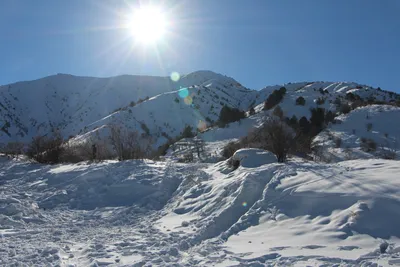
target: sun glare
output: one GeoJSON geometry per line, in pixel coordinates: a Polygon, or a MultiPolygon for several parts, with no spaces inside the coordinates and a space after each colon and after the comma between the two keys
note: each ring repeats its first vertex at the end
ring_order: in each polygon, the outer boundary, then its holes
{"type": "Polygon", "coordinates": [[[145,44],[149,44],[154,43],[162,39],[165,33],[167,25],[167,20],[161,9],[155,6],[144,6],[134,11],[130,20],[128,24],[128,27],[134,37],[139,41],[145,44]]]}

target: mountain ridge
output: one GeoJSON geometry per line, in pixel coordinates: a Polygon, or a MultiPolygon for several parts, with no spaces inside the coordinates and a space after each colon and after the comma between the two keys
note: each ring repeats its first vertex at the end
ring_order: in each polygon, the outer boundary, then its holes
{"type": "Polygon", "coordinates": [[[100,78],[58,74],[31,81],[21,82],[0,86],[0,115],[1,120],[0,142],[20,141],[29,142],[35,135],[44,135],[56,129],[60,130],[64,138],[83,135],[111,123],[127,124],[129,128],[143,133],[143,122],[155,137],[155,145],[161,145],[167,141],[162,133],[172,137],[178,136],[186,124],[196,129],[212,126],[218,119],[219,112],[224,105],[247,111],[254,106],[258,112],[262,112],[262,105],[272,91],[284,86],[288,93],[280,104],[286,116],[298,115],[309,116],[309,108],[320,106],[330,110],[336,109],[332,103],[336,97],[344,97],[349,91],[366,98],[373,97],[380,101],[389,101],[399,99],[398,94],[351,82],[302,82],[279,85],[267,86],[257,91],[243,86],[233,78],[207,70],[201,70],[181,76],[178,82],[172,81],[170,77],[133,75],[123,75],[106,78],[100,78]],[[303,96],[309,101],[305,107],[296,106],[294,102],[298,96],[303,96]],[[320,97],[327,99],[325,104],[319,105],[314,103],[320,97]]]}

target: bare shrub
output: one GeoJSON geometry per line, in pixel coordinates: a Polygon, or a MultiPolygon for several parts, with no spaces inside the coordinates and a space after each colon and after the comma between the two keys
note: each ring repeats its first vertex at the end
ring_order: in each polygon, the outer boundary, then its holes
{"type": "Polygon", "coordinates": [[[140,137],[138,133],[134,131],[129,131],[126,129],[116,125],[111,125],[110,128],[111,133],[110,136],[110,142],[119,160],[136,159],[145,157],[149,155],[151,151],[151,146],[152,142],[149,137],[142,136],[140,137]]]}
{"type": "Polygon", "coordinates": [[[110,144],[104,141],[99,139],[95,140],[91,138],[83,142],[77,143],[67,143],[63,145],[63,151],[61,154],[60,162],[64,162],[75,163],[83,161],[97,161],[116,158],[110,149],[110,144]]]}
{"type": "Polygon", "coordinates": [[[17,157],[17,159],[19,155],[23,154],[23,152],[24,144],[20,142],[10,142],[2,146],[0,151],[6,155],[7,156],[13,157],[17,157]]]}
{"type": "Polygon", "coordinates": [[[233,156],[234,153],[239,149],[243,147],[243,143],[241,142],[229,142],[223,149],[221,154],[222,154],[223,157],[227,159],[233,156]]]}
{"type": "Polygon", "coordinates": [[[294,137],[292,132],[290,128],[283,122],[277,119],[273,119],[265,123],[259,130],[260,135],[263,140],[263,148],[270,151],[276,155],[278,162],[285,162],[287,158],[288,153],[293,144],[294,137]]]}
{"type": "Polygon", "coordinates": [[[62,143],[63,145],[63,139],[59,133],[55,132],[52,136],[48,137],[49,136],[40,136],[34,137],[32,141],[28,147],[27,152],[26,151],[27,156],[35,160],[40,163],[55,164],[60,162],[60,156],[63,151],[62,143]]]}

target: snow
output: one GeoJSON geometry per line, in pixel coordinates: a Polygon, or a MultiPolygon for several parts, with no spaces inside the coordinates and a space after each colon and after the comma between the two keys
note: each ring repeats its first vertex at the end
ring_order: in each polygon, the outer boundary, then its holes
{"type": "Polygon", "coordinates": [[[400,148],[399,144],[400,136],[400,125],[394,122],[400,119],[400,108],[386,105],[372,105],[356,109],[348,114],[337,117],[338,124],[332,124],[324,131],[319,134],[314,140],[314,144],[322,147],[328,151],[328,156],[331,161],[339,161],[354,158],[362,158],[383,157],[387,151],[392,151],[396,159],[400,158],[400,148]],[[369,153],[363,152],[360,146],[362,138],[372,139],[377,145],[377,150],[369,153]],[[339,148],[335,147],[334,141],[335,137],[341,139],[341,145],[339,148]],[[367,129],[369,124],[371,129],[367,129]],[[345,148],[348,150],[346,154],[345,148]]]}
{"type": "MultiPolygon", "coordinates": [[[[107,138],[110,124],[119,124],[143,134],[145,123],[154,142],[154,148],[166,142],[168,137],[177,137],[187,124],[200,131],[197,136],[205,141],[205,147],[194,163],[176,163],[176,158],[189,150],[173,151],[172,147],[162,161],[143,160],[88,162],[73,164],[43,165],[30,162],[26,158],[12,159],[0,155],[0,266],[327,266],[387,266],[400,264],[400,200],[399,161],[381,159],[387,151],[394,152],[399,160],[400,152],[398,145],[400,108],[387,105],[369,105],[340,116],[314,139],[314,146],[323,148],[318,163],[293,157],[286,163],[279,163],[271,152],[253,148],[240,149],[229,159],[222,159],[220,153],[227,142],[236,141],[262,125],[272,110],[263,111],[263,103],[271,92],[279,89],[282,85],[268,86],[259,91],[247,89],[231,78],[207,70],[181,76],[176,84],[169,77],[123,76],[108,78],[77,77],[63,74],[0,87],[0,115],[10,123],[10,127],[2,127],[0,142],[29,141],[33,135],[48,133],[51,128],[59,128],[64,137],[74,134],[71,143],[84,141],[89,138],[107,138]],[[251,106],[255,107],[255,114],[221,128],[209,126],[216,120],[223,105],[236,107],[247,111],[251,106]],[[367,152],[360,149],[361,138],[370,138],[378,144],[377,151],[367,152]],[[232,159],[241,162],[236,169],[232,169],[232,159]],[[339,137],[343,141],[338,148],[335,142],[339,137]],[[33,91],[38,102],[31,103],[33,91]],[[140,103],[130,103],[149,96],[140,103]]],[[[371,97],[387,102],[398,99],[398,95],[351,82],[298,82],[284,85],[288,91],[280,104],[285,116],[310,117],[310,108],[319,107],[335,111],[337,98],[345,101],[346,94],[351,92],[365,98],[371,97]],[[299,95],[307,99],[304,106],[294,105],[299,95]],[[318,105],[315,101],[323,96],[325,103],[318,105]]],[[[193,138],[180,141],[193,142],[193,138]]]]}
{"type": "Polygon", "coordinates": [[[99,265],[124,266],[128,265],[149,266],[179,265],[184,266],[262,266],[266,265],[291,266],[313,266],[341,264],[353,266],[397,265],[400,257],[400,193],[399,166],[398,161],[378,159],[358,159],[329,164],[310,162],[294,158],[285,164],[278,163],[270,152],[257,149],[241,149],[233,157],[242,160],[237,170],[229,169],[228,162],[181,164],[170,161],[160,162],[136,160],[122,162],[110,161],[88,164],[84,163],[48,166],[23,161],[0,158],[0,237],[0,265],[6,266],[18,263],[28,265],[92,266],[99,265]],[[380,245],[387,242],[388,246],[386,253],[380,253],[380,245]]]}
{"type": "MultiPolygon", "coordinates": [[[[202,135],[210,142],[242,137],[252,128],[260,124],[260,119],[272,111],[262,111],[263,103],[273,90],[279,89],[282,85],[269,86],[258,91],[248,89],[233,79],[210,71],[198,71],[182,76],[178,82],[174,82],[168,77],[136,76],[126,75],[107,78],[81,77],[63,74],[46,77],[41,79],[0,86],[0,115],[3,119],[0,123],[0,143],[15,142],[29,142],[34,136],[47,134],[53,130],[58,130],[65,139],[72,137],[72,141],[80,142],[90,138],[107,138],[110,124],[120,125],[144,134],[143,124],[147,127],[154,142],[153,149],[167,142],[167,137],[178,137],[186,124],[202,131],[217,120],[222,106],[226,105],[248,111],[252,105],[258,113],[242,121],[243,125],[231,124],[228,130],[215,129],[202,135]],[[36,101],[31,101],[33,93],[36,101]],[[144,101],[137,103],[139,99],[144,101]]],[[[301,82],[283,85],[288,90],[280,105],[287,117],[296,115],[298,119],[303,116],[310,117],[310,109],[318,106],[333,110],[337,109],[333,103],[336,98],[344,99],[346,93],[351,92],[364,98],[374,97],[378,100],[388,102],[400,98],[397,94],[374,89],[368,86],[350,82],[301,82]],[[299,95],[306,99],[306,103],[303,107],[294,104],[299,95]],[[317,106],[316,100],[324,97],[325,103],[317,106]],[[328,93],[321,94],[320,88],[328,93]]]]}
{"type": "Polygon", "coordinates": [[[276,163],[277,161],[276,156],[270,152],[260,149],[255,149],[249,148],[247,149],[240,149],[236,151],[232,157],[233,160],[235,160],[239,161],[241,166],[247,168],[255,168],[265,164],[276,163]]]}

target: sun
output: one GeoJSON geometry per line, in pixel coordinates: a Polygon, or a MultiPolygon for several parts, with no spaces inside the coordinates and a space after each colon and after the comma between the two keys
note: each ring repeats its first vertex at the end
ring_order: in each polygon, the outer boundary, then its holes
{"type": "Polygon", "coordinates": [[[135,39],[145,44],[150,44],[155,43],[161,40],[166,32],[167,24],[167,20],[164,14],[160,8],[155,6],[142,6],[134,11],[128,23],[128,28],[131,32],[135,39]]]}

